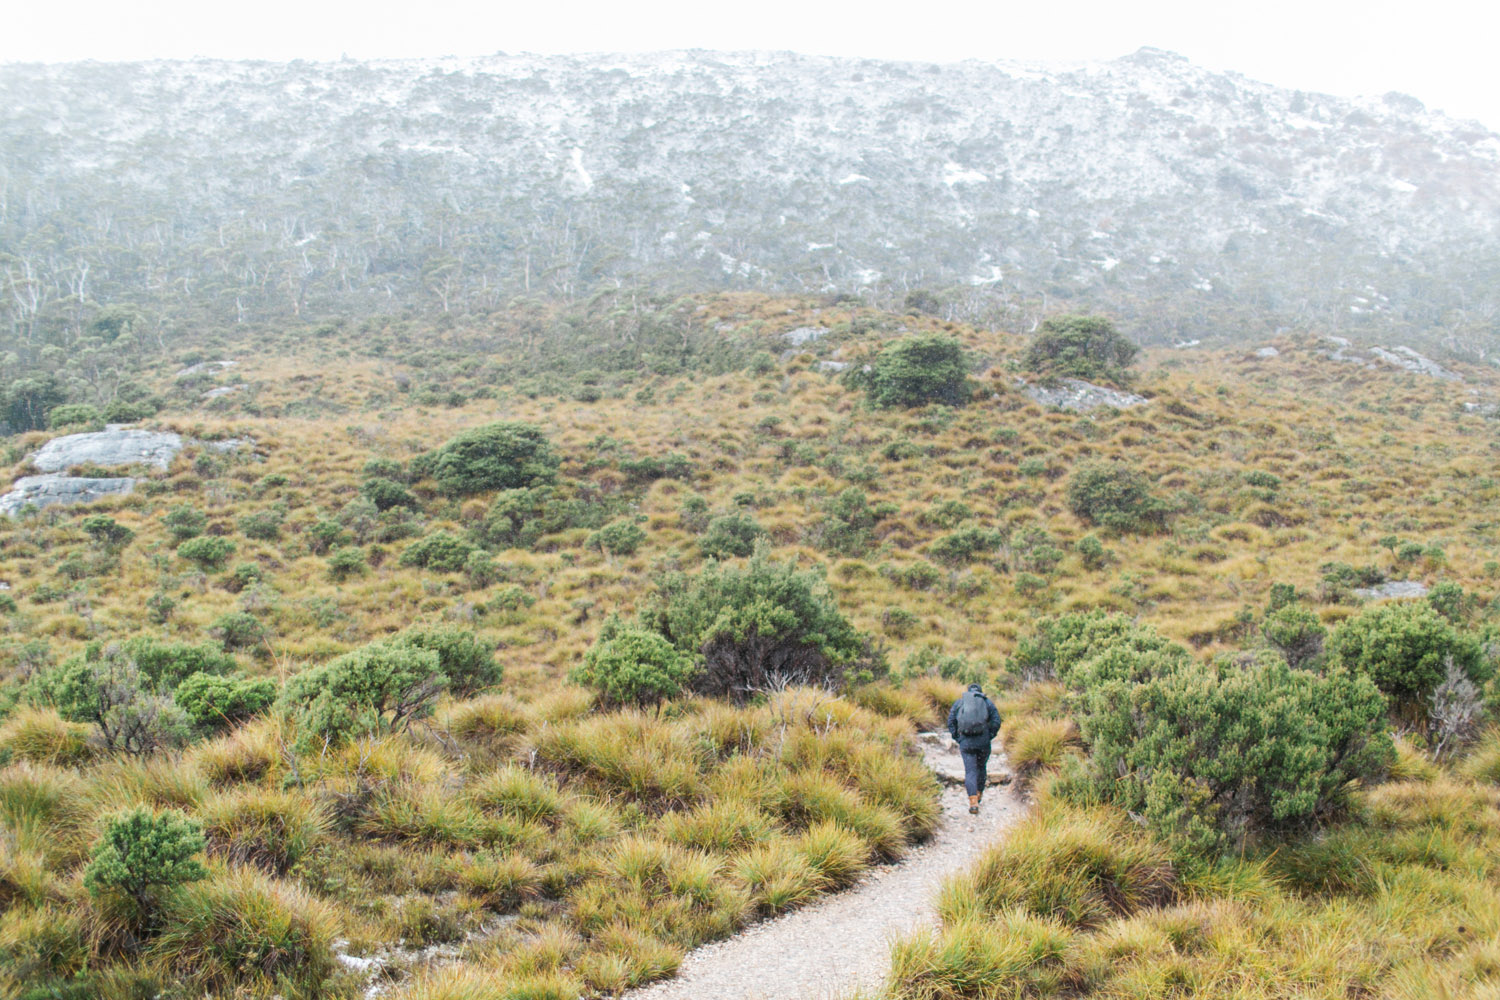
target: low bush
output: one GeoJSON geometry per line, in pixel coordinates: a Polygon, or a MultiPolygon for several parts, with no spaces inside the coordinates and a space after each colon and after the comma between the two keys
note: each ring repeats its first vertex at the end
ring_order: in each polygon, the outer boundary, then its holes
{"type": "Polygon", "coordinates": [[[930,334],[904,338],[883,348],[868,367],[856,365],[844,376],[848,385],[865,390],[871,403],[880,407],[918,407],[930,404],[961,406],[968,402],[970,391],[968,356],[961,343],[951,337],[930,334]]]}
{"type": "Polygon", "coordinates": [[[424,568],[440,572],[460,572],[464,570],[466,562],[475,549],[472,544],[448,532],[439,530],[407,546],[400,558],[400,565],[424,568]]]}
{"type": "Polygon", "coordinates": [[[495,659],[493,644],[485,641],[472,631],[457,626],[440,625],[411,628],[387,640],[391,645],[429,651],[437,654],[439,669],[447,679],[449,690],[458,697],[467,697],[498,684],[502,678],[502,669],[495,659]]]}
{"type": "Polygon", "coordinates": [[[865,680],[884,670],[884,664],[870,654],[867,638],[853,628],[838,608],[822,576],[757,554],[744,567],[711,564],[694,578],[678,573],[663,579],[657,600],[642,614],[642,623],[668,640],[678,650],[703,664],[693,678],[693,688],[700,693],[742,701],[758,692],[793,684],[842,684],[847,680],[865,680]]]}
{"type": "Polygon", "coordinates": [[[929,547],[929,554],[938,561],[952,567],[960,566],[994,554],[1004,540],[1000,532],[975,526],[966,526],[935,540],[929,547]]]}
{"type": "Polygon", "coordinates": [[[1486,660],[1477,639],[1459,630],[1429,605],[1418,602],[1391,602],[1371,606],[1343,622],[1332,634],[1329,644],[1330,661],[1353,672],[1370,677],[1379,688],[1414,713],[1425,714],[1425,703],[1444,676],[1446,659],[1451,658],[1472,680],[1483,683],[1494,671],[1486,660]]]}
{"type": "Polygon", "coordinates": [[[84,871],[83,884],[93,896],[119,894],[128,901],[133,918],[143,924],[150,924],[157,915],[163,899],[180,885],[206,878],[208,873],[196,858],[206,846],[200,825],[174,810],[157,814],[148,808],[139,808],[111,818],[84,871]]]}
{"type": "Polygon", "coordinates": [[[211,732],[233,726],[265,710],[276,700],[277,683],[269,678],[231,677],[200,672],[187,677],[175,688],[174,701],[199,731],[211,732]]]}
{"type": "Polygon", "coordinates": [[[587,542],[588,546],[613,555],[630,555],[635,553],[639,547],[646,539],[646,533],[636,524],[630,521],[617,521],[606,525],[590,535],[587,542]]]}
{"type": "Polygon", "coordinates": [[[1117,332],[1112,322],[1104,317],[1081,315],[1065,315],[1046,319],[1023,357],[1022,364],[1028,369],[1042,374],[1092,380],[1102,379],[1118,381],[1126,378],[1126,371],[1138,352],[1136,345],[1117,332]]]}
{"type": "Polygon", "coordinates": [[[1391,737],[1385,722],[1385,699],[1367,677],[1338,669],[1319,675],[1290,668],[1278,658],[1262,657],[1206,664],[1186,659],[1137,681],[1101,673],[1084,688],[1077,722],[1091,750],[1082,787],[1143,817],[1154,831],[1194,850],[1212,852],[1264,832],[1293,828],[1337,814],[1348,804],[1351,782],[1380,778],[1393,758],[1391,737]]]}
{"type": "Polygon", "coordinates": [[[1079,466],[1070,477],[1066,491],[1066,501],[1070,510],[1086,524],[1102,526],[1120,532],[1138,532],[1162,529],[1165,524],[1169,506],[1151,495],[1149,479],[1139,471],[1115,462],[1090,462],[1079,466]]]}
{"type": "Polygon", "coordinates": [[[560,460],[542,431],[533,425],[513,422],[499,422],[472,429],[457,436],[435,451],[420,456],[411,463],[412,472],[418,476],[431,477],[445,496],[458,497],[498,490],[525,489],[554,482],[560,460]]]}
{"type": "Polygon", "coordinates": [[[658,633],[611,619],[606,624],[596,644],[589,649],[582,662],[570,671],[569,680],[594,689],[606,704],[627,705],[655,704],[678,695],[695,672],[696,666],[693,657],[686,655],[658,633]]]}
{"type": "Polygon", "coordinates": [[[198,535],[182,542],[177,549],[178,555],[208,572],[218,571],[237,550],[235,543],[223,537],[198,535]]]}
{"type": "Polygon", "coordinates": [[[293,676],[285,686],[281,702],[296,720],[299,740],[305,745],[338,745],[358,737],[402,730],[413,720],[430,715],[436,697],[447,685],[448,679],[441,671],[438,653],[408,645],[371,644],[293,676]]]}
{"type": "Polygon", "coordinates": [[[750,556],[754,550],[756,542],[766,535],[766,531],[751,515],[744,513],[731,513],[712,518],[698,541],[700,551],[708,558],[721,559],[750,556]]]}

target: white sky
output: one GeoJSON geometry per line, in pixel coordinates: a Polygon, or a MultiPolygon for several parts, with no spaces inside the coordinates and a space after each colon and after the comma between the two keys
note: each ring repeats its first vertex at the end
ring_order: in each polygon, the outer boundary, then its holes
{"type": "Polygon", "coordinates": [[[221,4],[206,0],[25,0],[11,7],[0,35],[0,61],[127,60],[200,56],[281,60],[472,55],[506,52],[646,51],[673,48],[793,50],[806,53],[936,61],[971,58],[1070,61],[1114,58],[1146,45],[1173,50],[1209,68],[1233,70],[1278,85],[1349,96],[1401,90],[1457,117],[1477,118],[1500,131],[1500,75],[1493,51],[1500,22],[1500,6],[1486,0],[1398,3],[1387,0],[1240,0],[1232,5],[1212,0],[1063,0],[934,0],[888,4],[842,0],[751,0],[739,3],[672,0],[529,0],[484,4],[482,0],[264,0],[221,4]]]}

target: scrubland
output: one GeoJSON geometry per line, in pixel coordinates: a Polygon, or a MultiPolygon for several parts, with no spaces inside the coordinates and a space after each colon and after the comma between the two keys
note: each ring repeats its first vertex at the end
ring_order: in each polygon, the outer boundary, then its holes
{"type": "MultiPolygon", "coordinates": [[[[1105,611],[1152,630],[1193,662],[1267,654],[1271,611],[1288,593],[1330,637],[1363,612],[1354,588],[1400,579],[1436,586],[1445,618],[1489,664],[1500,553],[1496,420],[1464,405],[1493,401],[1494,379],[1474,368],[1462,384],[1330,361],[1312,337],[1282,339],[1276,359],[1221,352],[1157,351],[1137,360],[1132,386],[1149,404],[1082,414],[1040,408],[1015,383],[1028,337],[851,307],[744,295],[681,300],[655,315],[529,307],[478,324],[401,321],[211,336],[138,372],[165,405],[146,425],[252,444],[223,454],[193,445],[127,497],[0,520],[0,578],[10,583],[0,678],[0,994],[19,997],[356,996],[376,977],[394,997],[602,997],[671,973],[687,949],[840,888],[932,833],[937,789],[912,747],[970,679],[999,691],[1011,764],[1038,797],[1033,817],[940,896],[942,929],[895,946],[889,996],[1468,996],[1500,988],[1500,738],[1484,726],[1439,749],[1426,702],[1393,699],[1380,724],[1396,734],[1388,766],[1353,783],[1308,821],[1236,834],[1209,852],[1124,807],[1078,777],[1097,742],[1080,688],[1027,649],[1058,616],[1105,611]],[[757,545],[763,556],[823,573],[829,597],[865,642],[861,668],[842,691],[770,686],[733,702],[688,694],[624,705],[568,681],[609,620],[646,616],[711,559],[740,566],[757,545]],[[237,685],[270,680],[268,699],[124,749],[58,701],[57,672],[143,638],[162,648],[202,647],[237,685]],[[387,714],[363,732],[318,740],[284,696],[290,678],[418,627],[451,629],[494,651],[495,677],[438,691],[409,720],[387,714]],[[136,808],[183,815],[202,828],[204,876],[161,892],[148,918],[84,878],[111,821],[136,808]],[[922,332],[955,337],[975,359],[972,398],[965,406],[876,409],[822,361],[861,363],[884,343],[922,332]],[[527,496],[446,492],[420,461],[466,430],[497,421],[539,427],[559,460],[550,493],[527,496]],[[1164,514],[1149,530],[1083,523],[1068,502],[1072,474],[1100,461],[1141,473],[1164,514]],[[225,357],[237,391],[207,403],[173,374],[185,361],[225,357]],[[808,325],[829,332],[783,357],[782,333],[808,325]],[[194,539],[224,539],[233,551],[185,556],[194,539]]],[[[10,444],[15,467],[53,432],[30,432],[10,444]]]]}

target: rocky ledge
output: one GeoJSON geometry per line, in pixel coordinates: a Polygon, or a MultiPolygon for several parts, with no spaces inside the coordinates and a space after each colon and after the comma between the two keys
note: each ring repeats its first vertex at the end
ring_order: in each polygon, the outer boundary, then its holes
{"type": "Polygon", "coordinates": [[[1034,385],[1018,380],[1021,391],[1039,404],[1069,410],[1084,412],[1107,406],[1119,409],[1126,409],[1145,404],[1149,401],[1143,396],[1093,384],[1080,379],[1064,378],[1054,387],[1034,385]]]}
{"type": "Polygon", "coordinates": [[[93,502],[106,496],[127,494],[132,491],[138,480],[129,477],[113,478],[71,477],[53,474],[23,477],[15,482],[10,492],[0,496],[0,514],[14,516],[29,503],[39,508],[58,504],[69,504],[93,502]]]}

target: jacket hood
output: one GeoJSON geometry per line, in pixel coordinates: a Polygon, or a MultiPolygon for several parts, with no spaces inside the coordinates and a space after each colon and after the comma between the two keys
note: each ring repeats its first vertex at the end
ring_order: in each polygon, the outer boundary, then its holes
{"type": "Polygon", "coordinates": [[[971,683],[968,687],[968,691],[973,691],[983,694],[982,689],[980,684],[976,683],[971,683]]]}

